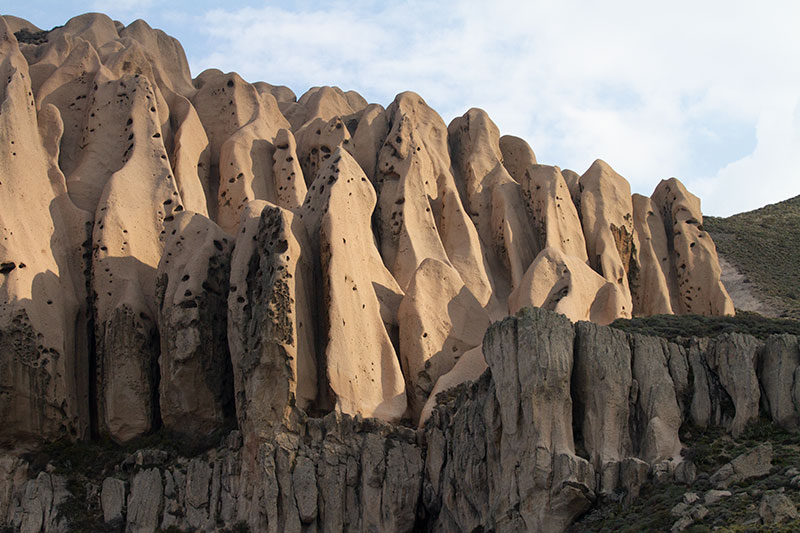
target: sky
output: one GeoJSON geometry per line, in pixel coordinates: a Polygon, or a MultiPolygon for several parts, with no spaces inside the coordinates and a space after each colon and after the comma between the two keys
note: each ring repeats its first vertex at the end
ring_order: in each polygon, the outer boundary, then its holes
{"type": "Polygon", "coordinates": [[[527,139],[540,162],[583,173],[597,157],[604,160],[630,181],[633,192],[649,195],[661,179],[677,177],[701,200],[704,214],[726,216],[800,195],[800,22],[799,1],[606,1],[392,1],[273,2],[250,0],[209,1],[101,0],[25,1],[8,12],[47,30],[82,12],[100,11],[126,24],[139,18],[181,40],[194,77],[207,68],[238,72],[244,79],[288,86],[299,96],[311,87],[327,84],[357,91],[369,101],[388,106],[396,94],[410,89],[419,94],[448,122],[473,107],[484,108],[502,132],[527,139]]]}

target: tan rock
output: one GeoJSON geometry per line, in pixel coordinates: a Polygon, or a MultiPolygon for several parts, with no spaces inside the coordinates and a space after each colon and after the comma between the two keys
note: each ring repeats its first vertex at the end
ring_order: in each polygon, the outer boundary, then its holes
{"type": "Polygon", "coordinates": [[[298,159],[296,143],[293,134],[288,130],[282,129],[277,132],[275,140],[275,151],[273,155],[273,170],[274,186],[276,195],[275,202],[279,207],[291,210],[299,208],[302,204],[307,193],[307,189],[302,170],[298,159]]]}
{"type": "Polygon", "coordinates": [[[176,124],[173,153],[170,158],[177,185],[186,210],[206,216],[216,216],[216,191],[210,175],[211,167],[211,156],[208,139],[196,111],[189,100],[173,92],[169,100],[170,115],[176,124]]]}
{"type": "Polygon", "coordinates": [[[87,238],[88,215],[75,207],[68,198],[63,174],[58,169],[58,148],[63,129],[58,110],[47,105],[37,119],[26,61],[20,52],[15,37],[4,20],[0,20],[0,134],[4,140],[0,143],[0,336],[0,387],[0,424],[4,428],[0,442],[6,446],[19,446],[39,439],[82,438],[88,429],[88,363],[81,355],[89,350],[85,333],[87,316],[82,245],[87,238]]]}
{"type": "Polygon", "coordinates": [[[580,216],[581,208],[580,200],[581,196],[580,181],[580,175],[574,171],[569,169],[562,169],[562,175],[569,191],[574,204],[580,216]]]}
{"type": "Polygon", "coordinates": [[[537,164],[536,156],[533,151],[525,140],[511,135],[504,135],[499,138],[499,145],[502,155],[503,164],[513,179],[521,184],[525,171],[530,165],[537,164]]]}
{"type": "Polygon", "coordinates": [[[178,40],[168,35],[161,30],[151,28],[145,21],[138,19],[130,24],[119,32],[120,38],[130,38],[136,40],[141,46],[145,56],[152,67],[155,76],[155,80],[162,89],[166,88],[188,98],[196,91],[192,84],[190,69],[183,48],[178,40]]]}
{"type": "Polygon", "coordinates": [[[230,358],[227,342],[227,322],[226,303],[230,270],[230,254],[233,241],[214,223],[200,214],[185,211],[178,214],[173,223],[166,227],[170,234],[158,267],[157,292],[159,313],[160,353],[159,407],[163,426],[175,432],[203,437],[224,426],[233,414],[233,403],[230,358]]]}
{"type": "Polygon", "coordinates": [[[721,281],[721,272],[714,243],[703,228],[699,199],[687,191],[681,182],[674,177],[660,182],[652,196],[654,204],[659,207],[665,225],[668,241],[672,240],[671,251],[672,266],[678,292],[678,307],[672,306],[676,312],[706,315],[734,315],[733,303],[721,281]]]}
{"type": "Polygon", "coordinates": [[[333,153],[329,163],[318,174],[309,191],[302,214],[310,235],[316,240],[321,260],[322,300],[326,314],[322,330],[328,339],[325,354],[325,373],[335,410],[397,422],[407,409],[405,385],[397,356],[385,324],[395,324],[397,307],[403,293],[383,263],[371,233],[371,217],[376,201],[375,192],[360,167],[348,152],[340,148],[333,153]]]}
{"type": "Polygon", "coordinates": [[[324,86],[311,88],[298,99],[296,103],[290,103],[282,106],[282,111],[291,125],[291,129],[296,132],[304,125],[318,118],[326,123],[337,117],[342,117],[356,112],[351,103],[367,105],[363,98],[355,98],[337,87],[324,86]]]}
{"type": "Polygon", "coordinates": [[[676,293],[671,269],[670,254],[664,225],[658,209],[649,198],[634,193],[632,198],[634,218],[634,253],[631,261],[630,278],[633,303],[633,315],[638,316],[647,316],[657,314],[673,314],[673,300],[676,293]]]}
{"type": "Polygon", "coordinates": [[[63,34],[68,34],[74,38],[79,37],[84,40],[89,42],[97,51],[104,45],[119,38],[118,28],[114,23],[107,15],[99,13],[87,13],[71,18],[65,25],[52,29],[48,35],[48,40],[56,40],[63,34]]]}
{"type": "Polygon", "coordinates": [[[466,195],[468,211],[477,228],[490,270],[495,300],[504,301],[508,293],[519,284],[525,271],[532,262],[538,249],[535,237],[526,218],[519,185],[509,174],[503,164],[503,156],[501,151],[499,130],[483,110],[472,108],[464,115],[453,120],[448,128],[450,148],[453,159],[453,166],[466,195]]]}
{"type": "Polygon", "coordinates": [[[309,187],[321,169],[326,166],[334,151],[339,147],[348,147],[351,142],[350,132],[345,126],[344,120],[338,116],[326,121],[321,118],[316,118],[308,122],[296,131],[297,149],[297,155],[307,184],[309,187]]]}
{"type": "Polygon", "coordinates": [[[564,254],[555,248],[546,248],[537,257],[524,276],[519,286],[509,297],[509,313],[514,314],[526,306],[539,307],[564,314],[573,321],[588,320],[601,324],[607,324],[620,316],[622,304],[619,300],[619,292],[610,283],[595,272],[581,260],[564,254]]]}
{"type": "Polygon", "coordinates": [[[253,84],[257,91],[261,94],[269,93],[276,99],[278,103],[292,102],[296,102],[297,99],[295,94],[289,87],[280,85],[274,85],[261,81],[253,84]]]}
{"type": "Polygon", "coordinates": [[[64,125],[65,131],[61,141],[59,163],[63,173],[69,176],[79,163],[81,152],[86,143],[85,130],[87,119],[87,112],[91,105],[90,97],[93,93],[94,78],[103,69],[99,55],[88,41],[65,36],[64,46],[70,53],[65,57],[45,57],[33,67],[41,80],[36,95],[39,109],[50,103],[58,108],[64,125]]]}
{"type": "MultiPolygon", "coordinates": [[[[388,133],[389,126],[385,110],[380,104],[370,104],[359,115],[350,144],[345,146],[361,167],[374,186],[378,160],[378,155],[388,133]]],[[[351,116],[353,118],[345,117],[345,122],[348,130],[352,129],[352,125],[356,118],[351,116]]]]}
{"type": "Polygon", "coordinates": [[[453,267],[459,274],[467,287],[484,307],[490,304],[492,289],[476,229],[464,210],[451,170],[446,128],[441,118],[416,94],[408,92],[399,94],[386,111],[392,126],[378,157],[379,225],[381,256],[401,287],[407,287],[413,274],[424,259],[433,258],[453,267]]]}
{"type": "Polygon", "coordinates": [[[571,200],[569,191],[559,168],[545,165],[530,165],[524,172],[521,183],[526,205],[540,249],[551,247],[557,249],[565,254],[587,263],[586,243],[581,226],[581,222],[574,205],[571,200]]]}
{"type": "Polygon", "coordinates": [[[400,359],[407,386],[409,405],[414,420],[418,417],[435,384],[440,377],[449,372],[466,351],[480,344],[489,323],[488,315],[477,300],[465,287],[460,277],[452,267],[433,259],[425,259],[415,273],[398,310],[400,359]]]}
{"type": "MultiPolygon", "coordinates": [[[[106,139],[107,130],[93,132],[89,142],[101,148],[116,143],[126,147],[121,153],[118,149],[79,167],[87,185],[104,185],[98,200],[93,236],[92,288],[95,294],[99,419],[101,428],[117,441],[126,441],[152,430],[155,405],[155,374],[158,345],[156,330],[157,305],[155,297],[156,272],[166,238],[164,224],[170,222],[183,208],[162,140],[158,115],[156,111],[154,87],[144,76],[128,75],[100,87],[96,96],[98,100],[94,120],[119,125],[118,138],[106,139]]],[[[91,196],[83,196],[84,201],[91,202],[91,196]]]]}
{"type": "MultiPolygon", "coordinates": [[[[221,227],[230,233],[235,232],[242,209],[247,202],[256,199],[263,199],[272,203],[279,204],[279,196],[292,196],[279,194],[278,187],[284,185],[276,183],[273,167],[273,155],[275,151],[275,139],[280,129],[287,129],[289,125],[278,109],[277,103],[272,95],[258,95],[254,88],[242,81],[237,76],[233,86],[240,82],[245,85],[240,90],[247,95],[242,97],[254,102],[254,113],[247,122],[227,139],[220,147],[219,164],[220,173],[217,220],[221,227]]],[[[234,99],[238,95],[234,87],[234,99]]]]}
{"type": "Polygon", "coordinates": [[[618,294],[617,298],[622,303],[618,317],[631,317],[632,301],[628,281],[628,274],[633,247],[633,210],[629,183],[603,161],[598,158],[580,179],[581,197],[581,217],[587,248],[589,263],[595,270],[612,283],[618,294]]]}
{"type": "Polygon", "coordinates": [[[447,390],[467,382],[477,380],[485,372],[488,367],[482,352],[482,346],[478,346],[469,350],[465,351],[455,364],[452,369],[438,378],[421,412],[418,426],[423,427],[430,416],[434,407],[437,405],[437,395],[447,390]]]}

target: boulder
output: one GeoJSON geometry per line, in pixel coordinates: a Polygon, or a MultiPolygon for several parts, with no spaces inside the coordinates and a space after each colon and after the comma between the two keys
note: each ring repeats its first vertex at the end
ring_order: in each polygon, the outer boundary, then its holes
{"type": "Polygon", "coordinates": [[[731,462],[724,465],[710,476],[710,482],[718,489],[725,489],[738,482],[767,475],[772,465],[773,452],[771,443],[767,442],[758,446],[755,448],[734,458],[731,462]]]}

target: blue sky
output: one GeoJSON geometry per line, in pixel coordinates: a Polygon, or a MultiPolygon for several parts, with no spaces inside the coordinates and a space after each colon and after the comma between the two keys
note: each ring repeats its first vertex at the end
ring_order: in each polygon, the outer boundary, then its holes
{"type": "Polygon", "coordinates": [[[228,1],[223,8],[219,1],[102,0],[47,2],[30,0],[9,11],[47,29],[85,11],[101,11],[126,24],[140,17],[182,41],[194,75],[209,67],[238,72],[246,79],[290,86],[298,96],[314,85],[335,85],[360,92],[368,101],[389,105],[395,94],[408,89],[417,92],[448,121],[472,107],[485,108],[503,133],[523,137],[531,144],[540,162],[584,172],[595,158],[603,158],[631,182],[634,191],[649,195],[660,179],[677,176],[702,200],[705,214],[730,215],[800,194],[800,12],[800,2],[681,1],[654,3],[637,1],[492,2],[370,1],[296,2],[228,1]]]}

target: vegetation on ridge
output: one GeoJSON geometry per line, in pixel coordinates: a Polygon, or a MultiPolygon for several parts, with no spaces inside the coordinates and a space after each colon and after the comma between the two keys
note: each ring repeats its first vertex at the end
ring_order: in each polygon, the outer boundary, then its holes
{"type": "Polygon", "coordinates": [[[742,311],[737,311],[737,315],[733,317],[709,317],[697,315],[657,315],[627,319],[617,319],[610,326],[627,332],[655,336],[660,336],[672,341],[679,337],[712,337],[726,333],[739,333],[748,334],[763,340],[773,334],[787,333],[800,336],[800,321],[791,319],[776,319],[765,317],[757,313],[742,311]]]}
{"type": "Polygon", "coordinates": [[[756,288],[782,316],[800,319],[800,195],[793,198],[752,211],[723,218],[704,216],[704,228],[712,237],[721,256],[736,266],[738,270],[750,280],[756,288]]]}

